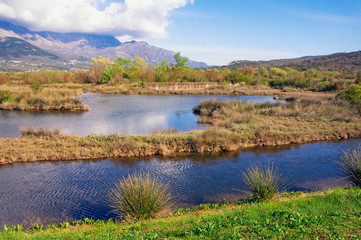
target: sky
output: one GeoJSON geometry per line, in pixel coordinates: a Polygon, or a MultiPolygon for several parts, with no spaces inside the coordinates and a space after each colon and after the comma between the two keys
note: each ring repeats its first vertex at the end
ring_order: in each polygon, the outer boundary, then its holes
{"type": "Polygon", "coordinates": [[[178,52],[192,60],[203,61],[210,65],[224,65],[235,60],[265,60],[329,54],[339,52],[349,52],[361,50],[361,0],[216,0],[40,0],[0,0],[0,18],[25,26],[32,30],[67,32],[82,32],[114,35],[121,41],[135,40],[148,42],[149,44],[178,52]]]}

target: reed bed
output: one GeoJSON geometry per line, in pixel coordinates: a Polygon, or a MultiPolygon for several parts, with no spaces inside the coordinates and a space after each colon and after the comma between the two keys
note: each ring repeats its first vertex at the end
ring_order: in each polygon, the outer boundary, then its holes
{"type": "Polygon", "coordinates": [[[200,113],[200,122],[210,124],[207,130],[196,130],[184,133],[178,133],[173,129],[155,132],[151,135],[138,136],[122,134],[98,135],[92,135],[81,137],[74,135],[56,135],[48,136],[30,132],[22,137],[14,139],[0,139],[0,163],[4,164],[14,162],[20,162],[46,160],[66,160],[115,157],[132,157],[158,155],[170,155],[180,153],[213,153],[257,146],[269,146],[306,143],[310,142],[356,138],[361,137],[361,122],[359,113],[345,103],[336,102],[329,100],[322,103],[298,101],[284,104],[254,104],[237,101],[221,102],[215,100],[203,102],[198,108],[200,113]]]}
{"type": "Polygon", "coordinates": [[[49,86],[39,87],[33,88],[25,86],[4,86],[1,91],[5,92],[9,92],[10,96],[7,100],[0,103],[0,109],[7,110],[55,110],[78,111],[85,111],[89,110],[89,107],[83,104],[81,100],[77,97],[83,93],[83,90],[79,89],[72,89],[68,88],[60,89],[56,87],[49,86]]]}

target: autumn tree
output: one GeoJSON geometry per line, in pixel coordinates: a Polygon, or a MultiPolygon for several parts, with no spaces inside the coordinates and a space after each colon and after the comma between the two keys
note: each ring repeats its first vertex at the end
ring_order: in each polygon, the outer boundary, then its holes
{"type": "Polygon", "coordinates": [[[98,82],[101,79],[104,72],[106,68],[108,68],[112,66],[113,62],[108,59],[101,56],[98,56],[98,58],[95,58],[91,59],[91,63],[90,68],[92,72],[93,70],[95,77],[95,78],[98,82]]]}
{"type": "Polygon", "coordinates": [[[147,62],[142,58],[138,56],[135,56],[132,62],[134,66],[138,67],[143,70],[147,68],[147,62]]]}

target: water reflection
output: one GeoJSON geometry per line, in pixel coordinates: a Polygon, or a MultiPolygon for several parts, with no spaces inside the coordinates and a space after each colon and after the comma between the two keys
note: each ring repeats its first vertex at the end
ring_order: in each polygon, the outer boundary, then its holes
{"type": "Polygon", "coordinates": [[[337,163],[340,154],[347,149],[361,144],[361,140],[348,140],[348,141],[316,143],[283,147],[274,147],[250,149],[242,152],[224,153],[212,155],[201,155],[187,154],[171,157],[161,157],[113,159],[61,162],[40,162],[21,164],[12,164],[0,166],[0,226],[6,224],[25,223],[33,218],[37,218],[43,222],[70,220],[91,217],[99,219],[115,217],[108,204],[108,194],[110,189],[119,180],[136,170],[148,171],[152,176],[169,185],[178,202],[177,207],[188,207],[202,203],[215,202],[223,200],[237,200],[245,197],[243,185],[240,178],[240,173],[252,164],[265,164],[271,162],[282,172],[286,173],[293,184],[289,190],[313,190],[333,186],[341,186],[348,183],[337,168],[337,163]]]}
{"type": "Polygon", "coordinates": [[[99,94],[87,93],[81,97],[86,105],[90,106],[90,111],[86,112],[33,112],[11,111],[0,111],[0,137],[5,138],[12,138],[20,136],[20,126],[31,126],[60,127],[64,134],[74,133],[81,136],[92,134],[108,134],[119,132],[130,134],[151,134],[153,131],[168,128],[177,128],[180,132],[189,131],[193,129],[202,129],[206,127],[197,124],[197,117],[192,112],[192,108],[198,104],[204,99],[217,98],[221,100],[238,99],[255,102],[274,102],[273,97],[257,96],[194,96],[190,95],[186,96],[160,96],[138,95],[105,95],[99,94]]]}

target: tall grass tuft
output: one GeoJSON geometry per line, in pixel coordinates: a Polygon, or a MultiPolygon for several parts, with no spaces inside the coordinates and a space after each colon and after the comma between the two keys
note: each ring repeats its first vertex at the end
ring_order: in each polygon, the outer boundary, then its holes
{"type": "Polygon", "coordinates": [[[44,127],[40,127],[26,126],[22,126],[21,129],[21,134],[22,136],[26,136],[45,137],[49,137],[53,138],[61,136],[60,135],[61,131],[59,127],[57,127],[53,129],[48,129],[44,127]]]}
{"type": "Polygon", "coordinates": [[[248,190],[251,194],[250,199],[258,201],[266,201],[272,199],[275,194],[282,190],[285,186],[285,180],[283,176],[273,167],[273,164],[269,164],[268,166],[261,166],[255,165],[248,168],[243,174],[243,182],[247,185],[248,190]]]}
{"type": "Polygon", "coordinates": [[[346,176],[348,176],[355,186],[360,187],[361,187],[361,145],[359,145],[358,148],[354,148],[350,149],[344,153],[340,160],[339,164],[340,168],[346,176]]]}
{"type": "Polygon", "coordinates": [[[171,207],[173,199],[167,186],[150,177],[149,173],[135,172],[131,175],[128,175],[128,178],[124,178],[111,190],[110,195],[112,202],[112,206],[118,213],[124,213],[128,217],[136,219],[146,219],[155,217],[159,213],[171,207]]]}

